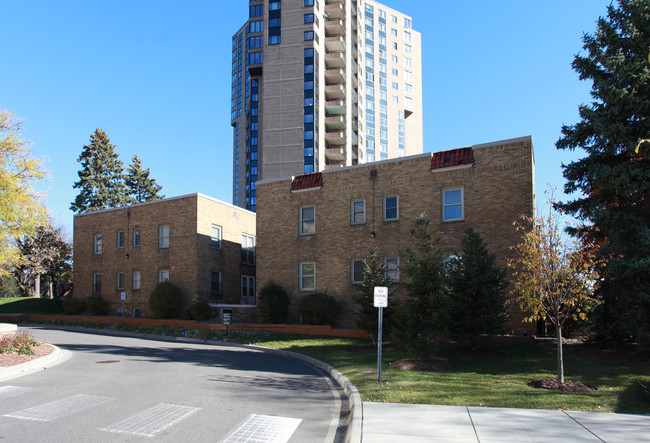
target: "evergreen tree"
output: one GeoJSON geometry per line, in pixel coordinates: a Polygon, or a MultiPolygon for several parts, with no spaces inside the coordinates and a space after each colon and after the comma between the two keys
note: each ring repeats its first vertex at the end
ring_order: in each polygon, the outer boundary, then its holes
{"type": "Polygon", "coordinates": [[[140,158],[136,155],[132,158],[132,162],[127,171],[125,179],[125,183],[128,189],[130,200],[134,202],[139,203],[156,200],[164,198],[164,195],[159,195],[159,193],[162,188],[163,187],[156,183],[156,180],[149,177],[150,172],[149,168],[145,169],[142,166],[140,158]]]}
{"type": "Polygon", "coordinates": [[[383,309],[382,330],[386,331],[390,330],[392,323],[392,314],[395,310],[395,301],[390,299],[395,292],[391,290],[392,280],[386,276],[386,267],[382,257],[378,254],[376,249],[372,248],[367,255],[363,271],[363,281],[356,284],[358,292],[352,296],[356,306],[355,317],[357,327],[372,334],[374,344],[378,336],[378,308],[374,307],[374,289],[376,286],[389,288],[389,300],[388,307],[383,309]]]}
{"type": "Polygon", "coordinates": [[[447,266],[447,276],[450,288],[448,310],[449,320],[449,333],[452,338],[471,343],[474,350],[478,347],[479,339],[482,334],[488,334],[492,335],[502,333],[507,318],[505,289],[507,285],[505,270],[496,266],[496,256],[488,252],[488,246],[477,231],[472,228],[466,228],[463,240],[462,255],[450,257],[447,266]]]}
{"type": "Polygon", "coordinates": [[[106,133],[98,128],[90,137],[90,144],[83,147],[83,151],[77,161],[81,164],[82,169],[78,172],[79,180],[72,186],[81,190],[69,208],[78,213],[118,207],[129,203],[128,191],[124,181],[123,164],[115,150],[115,146],[111,143],[106,133]]]}
{"type": "Polygon", "coordinates": [[[392,332],[393,339],[404,348],[428,359],[437,341],[437,337],[445,332],[446,324],[445,305],[448,291],[442,264],[442,256],[438,246],[438,241],[433,241],[428,231],[429,221],[424,213],[416,218],[411,234],[413,248],[407,247],[405,251],[400,251],[401,265],[399,270],[409,278],[409,282],[405,284],[407,296],[396,318],[395,325],[392,332]]]}
{"type": "Polygon", "coordinates": [[[608,283],[597,287],[599,297],[609,308],[609,313],[632,309],[634,313],[637,350],[644,353],[650,349],[650,235],[650,143],[641,141],[650,138],[650,63],[647,52],[650,45],[650,0],[618,0],[618,7],[609,5],[606,17],[599,18],[595,35],[586,34],[583,38],[586,55],[576,55],[572,65],[579,74],[581,80],[590,79],[593,83],[591,94],[594,100],[590,105],[582,105],[579,109],[581,121],[575,125],[562,127],[562,136],[556,144],[558,149],[583,149],[587,156],[564,166],[565,190],[569,194],[580,190],[583,195],[558,206],[583,221],[585,226],[570,232],[589,237],[602,245],[598,253],[606,262],[604,275],[607,281],[616,283],[616,290],[608,283]]]}

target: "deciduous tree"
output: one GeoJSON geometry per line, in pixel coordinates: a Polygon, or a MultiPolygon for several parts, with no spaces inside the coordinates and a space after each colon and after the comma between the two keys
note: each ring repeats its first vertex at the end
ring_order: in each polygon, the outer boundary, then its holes
{"type": "Polygon", "coordinates": [[[606,16],[598,20],[595,34],[585,34],[583,38],[586,55],[576,55],[572,65],[579,74],[580,80],[591,80],[593,103],[580,105],[579,112],[581,120],[577,124],[562,127],[562,135],[556,145],[558,149],[574,150],[579,148],[587,152],[585,157],[564,166],[565,191],[577,197],[558,206],[583,221],[584,227],[572,230],[574,234],[592,237],[602,243],[599,253],[600,257],[606,260],[607,284],[597,288],[598,295],[611,309],[605,311],[619,316],[634,313],[636,326],[632,329],[636,336],[638,350],[646,353],[650,348],[650,238],[650,144],[642,141],[650,138],[650,61],[647,54],[650,43],[650,2],[646,0],[618,0],[618,5],[609,5],[606,16]],[[615,282],[616,290],[611,290],[611,282],[615,282]]]}
{"type": "Polygon", "coordinates": [[[29,144],[20,138],[21,122],[12,112],[0,110],[0,275],[9,275],[12,269],[18,262],[19,252],[15,244],[15,238],[33,233],[38,225],[45,220],[46,211],[33,187],[36,182],[44,177],[45,172],[42,168],[38,159],[34,158],[31,153],[29,144]]]}
{"type": "Polygon", "coordinates": [[[81,164],[81,169],[78,173],[79,179],[73,187],[81,190],[69,208],[78,213],[100,210],[122,206],[129,203],[128,190],[125,183],[123,168],[123,164],[115,150],[115,146],[111,143],[107,134],[102,129],[97,129],[91,136],[89,145],[84,146],[81,154],[77,161],[81,164]]]}

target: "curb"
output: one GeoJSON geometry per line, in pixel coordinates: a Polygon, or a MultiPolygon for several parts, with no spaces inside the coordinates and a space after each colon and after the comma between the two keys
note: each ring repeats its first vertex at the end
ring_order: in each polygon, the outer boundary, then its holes
{"type": "Polygon", "coordinates": [[[357,443],[361,443],[363,413],[361,397],[356,387],[341,373],[337,369],[326,363],[311,357],[289,351],[278,350],[259,346],[249,346],[270,353],[295,358],[301,360],[326,372],[330,375],[344,391],[349,398],[350,406],[350,412],[348,429],[343,442],[357,443]]]}
{"type": "Polygon", "coordinates": [[[23,363],[7,367],[0,368],[0,382],[16,378],[43,370],[47,369],[68,360],[72,357],[72,352],[65,350],[63,350],[56,346],[48,343],[44,343],[53,347],[54,351],[48,355],[23,363]]]}

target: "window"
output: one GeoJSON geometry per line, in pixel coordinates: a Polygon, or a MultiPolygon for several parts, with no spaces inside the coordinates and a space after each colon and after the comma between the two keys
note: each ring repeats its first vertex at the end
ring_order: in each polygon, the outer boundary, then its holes
{"type": "Polygon", "coordinates": [[[211,272],[211,292],[216,293],[221,292],[222,289],[221,284],[221,272],[220,272],[215,271],[211,272]]]}
{"type": "Polygon", "coordinates": [[[410,45],[406,44],[404,46],[404,52],[407,54],[412,54],[412,47],[410,45]]]}
{"type": "Polygon", "coordinates": [[[312,13],[308,14],[304,14],[304,24],[314,23],[314,14],[312,13]]]}
{"type": "Polygon", "coordinates": [[[392,95],[392,102],[394,103],[398,103],[398,96],[394,95],[392,95]]]}
{"type": "Polygon", "coordinates": [[[304,39],[305,41],[309,41],[314,40],[314,31],[305,31],[304,34],[304,39]]]}
{"type": "Polygon", "coordinates": [[[315,234],[315,207],[312,206],[308,207],[300,207],[300,235],[306,235],[315,234]]]}
{"type": "Polygon", "coordinates": [[[169,270],[159,270],[158,277],[158,281],[159,283],[167,281],[169,281],[169,270]]]}
{"type": "Polygon", "coordinates": [[[102,278],[101,274],[94,274],[93,277],[93,293],[96,294],[100,294],[102,289],[102,278]]]}
{"type": "Polygon", "coordinates": [[[242,241],[241,245],[242,251],[242,263],[246,264],[255,265],[255,237],[247,234],[242,234],[242,241]]]}
{"type": "Polygon", "coordinates": [[[281,9],[281,4],[280,0],[271,0],[269,1],[269,5],[268,7],[269,11],[273,10],[277,10],[281,9]]]}
{"type": "Polygon", "coordinates": [[[242,281],[241,290],[242,288],[241,296],[241,300],[242,304],[255,304],[255,276],[250,276],[242,275],[242,281]]]}
{"type": "Polygon", "coordinates": [[[314,4],[314,0],[304,0],[304,6],[313,6],[314,4]]]}
{"type": "Polygon", "coordinates": [[[118,290],[122,290],[124,289],[125,275],[124,273],[117,273],[117,282],[116,289],[118,290]]]}
{"type": "Polygon", "coordinates": [[[412,108],[413,106],[413,99],[410,97],[406,97],[404,98],[405,102],[405,107],[408,108],[412,108]]]}
{"type": "Polygon", "coordinates": [[[412,59],[407,57],[405,57],[404,60],[404,66],[408,68],[411,68],[412,66],[412,59]]]}
{"type": "Polygon", "coordinates": [[[358,224],[365,224],[365,200],[353,200],[351,203],[351,224],[355,225],[358,224]]]}
{"type": "Polygon", "coordinates": [[[384,277],[388,280],[395,282],[399,282],[399,258],[384,258],[385,269],[385,273],[384,277]]]}
{"type": "Polygon", "coordinates": [[[211,245],[212,249],[221,249],[221,227],[216,225],[212,225],[211,230],[211,245]]]}
{"type": "Polygon", "coordinates": [[[299,271],[300,275],[299,280],[299,289],[302,291],[315,290],[315,262],[302,262],[298,265],[300,266],[299,271]]]}
{"type": "Polygon", "coordinates": [[[393,82],[391,83],[392,89],[397,90],[399,89],[399,86],[398,82],[393,82]]]}
{"type": "Polygon", "coordinates": [[[383,201],[383,215],[384,221],[398,220],[399,216],[398,203],[398,196],[384,196],[383,201]]]}
{"type": "Polygon", "coordinates": [[[408,81],[412,81],[412,72],[404,70],[404,79],[408,81]]]}
{"type": "Polygon", "coordinates": [[[103,247],[102,234],[95,234],[94,237],[94,254],[99,255],[97,254],[102,254],[103,250],[103,247]]]}
{"type": "Polygon", "coordinates": [[[408,84],[406,84],[404,85],[405,91],[405,93],[410,94],[414,93],[413,92],[413,88],[412,85],[408,84]]]}
{"type": "Polygon", "coordinates": [[[398,63],[398,56],[396,55],[391,55],[391,62],[396,63],[398,63]]]}
{"type": "Polygon", "coordinates": [[[169,248],[169,226],[167,225],[161,225],[163,226],[159,226],[159,248],[169,248]]]}
{"type": "Polygon", "coordinates": [[[404,31],[404,40],[408,42],[412,42],[411,33],[407,31],[404,31]]]}
{"type": "Polygon", "coordinates": [[[141,234],[139,229],[134,229],[133,232],[133,246],[140,246],[141,244],[141,234]]]}
{"type": "Polygon", "coordinates": [[[351,284],[358,283],[362,283],[364,280],[363,269],[364,271],[365,264],[363,260],[357,259],[359,260],[351,260],[351,284]]]}
{"type": "Polygon", "coordinates": [[[397,29],[393,28],[391,28],[391,36],[397,37],[398,33],[397,34],[397,29]]]}
{"type": "Polygon", "coordinates": [[[391,15],[391,19],[392,23],[397,23],[397,16],[393,15],[391,15]]]}
{"type": "Polygon", "coordinates": [[[133,280],[132,286],[134,290],[138,290],[141,289],[141,274],[139,271],[135,271],[132,275],[132,282],[133,280]]]}
{"type": "Polygon", "coordinates": [[[408,29],[411,29],[412,25],[411,19],[407,18],[404,18],[404,27],[408,29]]]}
{"type": "Polygon", "coordinates": [[[123,231],[118,231],[117,234],[117,248],[124,248],[125,246],[125,232],[123,231]]]}
{"type": "Polygon", "coordinates": [[[443,190],[443,221],[464,220],[464,197],[463,188],[455,188],[443,190]]]}
{"type": "Polygon", "coordinates": [[[263,23],[262,19],[257,21],[251,21],[249,24],[249,33],[254,33],[263,32],[263,23]]]}

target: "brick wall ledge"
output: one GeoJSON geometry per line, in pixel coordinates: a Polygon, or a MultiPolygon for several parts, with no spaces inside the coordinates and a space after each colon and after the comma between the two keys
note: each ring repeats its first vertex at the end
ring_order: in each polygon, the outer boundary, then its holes
{"type": "MultiPolygon", "coordinates": [[[[265,331],[280,333],[319,336],[326,336],[352,338],[371,338],[371,335],[364,331],[356,329],[339,329],[324,325],[263,324],[243,324],[229,324],[228,329],[232,330],[265,331]]],[[[122,317],[97,316],[65,315],[19,314],[0,314],[0,322],[20,323],[32,321],[60,321],[65,322],[121,324],[122,317]]],[[[226,325],[219,323],[208,323],[191,320],[171,320],[140,318],[124,318],[125,324],[149,327],[159,327],[164,326],[172,328],[202,329],[223,331],[227,329],[226,325]]]]}

